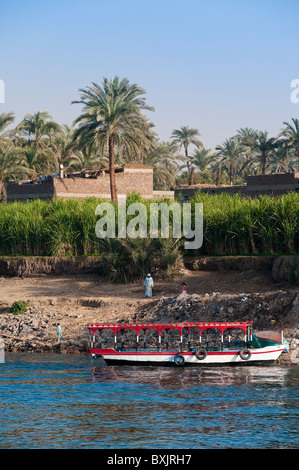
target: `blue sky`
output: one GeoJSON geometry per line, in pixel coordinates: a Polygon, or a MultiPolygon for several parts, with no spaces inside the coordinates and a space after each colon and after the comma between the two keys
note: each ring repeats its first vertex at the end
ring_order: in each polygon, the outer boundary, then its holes
{"type": "Polygon", "coordinates": [[[103,77],[126,77],[144,88],[148,104],[155,107],[155,113],[148,113],[161,140],[169,140],[172,131],[184,125],[199,129],[203,143],[212,149],[244,126],[268,131],[270,135],[277,135],[284,122],[299,116],[299,105],[291,102],[291,81],[299,77],[299,2],[295,0],[253,0],[247,1],[227,0],[80,0],[0,0],[0,39],[1,43],[0,64],[0,79],[5,81],[5,103],[0,105],[0,112],[14,111],[18,122],[27,114],[46,109],[57,122],[71,124],[81,111],[80,105],[71,105],[71,101],[78,98],[78,90],[94,81],[100,83],[103,77]]]}

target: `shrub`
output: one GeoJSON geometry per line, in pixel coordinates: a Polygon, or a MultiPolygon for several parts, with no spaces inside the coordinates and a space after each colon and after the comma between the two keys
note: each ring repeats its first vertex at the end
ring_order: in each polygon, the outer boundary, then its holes
{"type": "Polygon", "coordinates": [[[10,312],[15,314],[18,315],[24,314],[26,311],[28,306],[28,302],[24,301],[15,301],[12,305],[10,311],[10,312]]]}

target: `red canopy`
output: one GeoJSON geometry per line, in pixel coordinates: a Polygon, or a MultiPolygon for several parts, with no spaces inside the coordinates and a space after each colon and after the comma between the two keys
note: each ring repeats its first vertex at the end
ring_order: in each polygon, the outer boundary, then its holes
{"type": "Polygon", "coordinates": [[[192,328],[197,327],[201,330],[199,331],[210,328],[214,328],[218,329],[222,332],[226,329],[237,328],[242,329],[246,334],[246,327],[252,326],[252,322],[190,322],[178,323],[172,322],[174,323],[120,323],[122,324],[114,323],[110,323],[92,324],[87,327],[94,334],[97,330],[101,331],[107,329],[113,330],[115,334],[120,330],[132,329],[138,333],[143,330],[152,329],[159,331],[159,333],[163,330],[176,329],[182,332],[183,328],[192,328]]]}

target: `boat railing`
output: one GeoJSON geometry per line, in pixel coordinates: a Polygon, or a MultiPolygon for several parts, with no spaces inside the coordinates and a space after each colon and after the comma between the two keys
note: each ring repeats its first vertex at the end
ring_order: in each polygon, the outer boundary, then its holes
{"type": "Polygon", "coordinates": [[[96,333],[97,331],[100,344],[100,349],[102,349],[102,336],[105,331],[112,331],[114,335],[114,349],[121,350],[125,350],[124,337],[125,330],[135,331],[136,335],[136,340],[135,351],[146,350],[152,349],[158,351],[173,349],[173,340],[171,344],[169,334],[173,329],[179,333],[179,346],[174,349],[181,351],[186,350],[191,350],[195,348],[204,348],[207,350],[216,350],[233,347],[236,347],[236,341],[231,337],[232,331],[237,329],[243,331],[243,340],[238,339],[238,347],[252,346],[253,338],[252,322],[186,322],[182,323],[126,323],[116,324],[112,323],[92,324],[88,326],[90,334],[90,345],[92,349],[96,341],[96,333]],[[156,330],[157,338],[155,338],[156,343],[156,348],[148,347],[146,333],[149,330],[156,330]],[[219,330],[221,334],[220,343],[218,347],[214,346],[215,339],[208,336],[211,330],[219,330]],[[140,336],[143,332],[143,343],[141,345],[140,336]],[[162,344],[162,333],[164,337],[164,344],[162,344]],[[227,338],[223,337],[226,332],[227,338]],[[118,344],[120,339],[120,346],[118,344]]]}

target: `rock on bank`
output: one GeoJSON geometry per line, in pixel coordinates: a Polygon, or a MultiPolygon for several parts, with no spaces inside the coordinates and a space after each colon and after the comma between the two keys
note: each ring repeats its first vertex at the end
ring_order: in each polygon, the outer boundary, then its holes
{"type": "Polygon", "coordinates": [[[89,341],[88,331],[86,327],[89,322],[100,322],[104,321],[125,322],[135,321],[142,322],[223,321],[252,321],[255,330],[274,330],[279,331],[283,322],[284,334],[290,345],[290,353],[282,355],[282,362],[296,365],[299,361],[299,294],[295,291],[282,291],[243,295],[214,293],[203,295],[179,295],[171,297],[162,297],[147,302],[137,303],[133,308],[121,309],[120,305],[116,308],[119,300],[115,298],[115,303],[107,308],[104,301],[96,307],[93,314],[89,312],[90,315],[78,314],[74,311],[62,315],[50,309],[30,307],[24,315],[15,315],[11,313],[1,313],[0,318],[0,332],[29,341],[23,342],[9,338],[4,339],[6,351],[18,351],[51,352],[83,354],[87,352],[89,341]],[[56,327],[59,321],[62,325],[64,339],[59,343],[57,342],[56,327]],[[34,344],[30,341],[37,341],[41,344],[34,344]]]}

